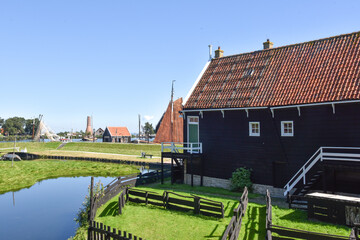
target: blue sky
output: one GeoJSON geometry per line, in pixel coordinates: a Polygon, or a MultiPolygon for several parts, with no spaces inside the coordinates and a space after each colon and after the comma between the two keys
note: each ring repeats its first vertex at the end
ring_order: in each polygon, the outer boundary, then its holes
{"type": "Polygon", "coordinates": [[[214,51],[219,45],[224,51],[224,56],[262,49],[262,43],[268,38],[273,42],[275,47],[307,41],[353,32],[360,31],[360,1],[314,1],[178,1],[131,1],[109,0],[100,1],[84,0],[0,0],[0,68],[1,100],[0,117],[5,118],[16,116],[31,118],[43,113],[45,122],[55,131],[76,130],[86,130],[86,116],[92,115],[94,120],[94,128],[110,126],[127,126],[131,132],[137,132],[138,114],[141,114],[143,123],[148,120],[155,125],[165,110],[170,99],[171,81],[175,80],[175,98],[186,96],[193,83],[208,60],[208,45],[212,43],[214,51]]]}

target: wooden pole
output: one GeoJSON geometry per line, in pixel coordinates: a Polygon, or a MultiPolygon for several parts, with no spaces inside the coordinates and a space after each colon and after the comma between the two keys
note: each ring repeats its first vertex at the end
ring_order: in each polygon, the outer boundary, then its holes
{"type": "Polygon", "coordinates": [[[92,220],[91,217],[93,205],[93,189],[94,181],[94,177],[91,177],[90,193],[90,207],[89,220],[92,220]]]}
{"type": "Polygon", "coordinates": [[[174,142],[173,137],[173,120],[174,116],[173,111],[173,102],[174,86],[174,82],[177,80],[173,80],[172,83],[171,98],[171,114],[170,118],[171,118],[170,122],[170,126],[171,142],[174,142]]]}
{"type": "Polygon", "coordinates": [[[13,168],[13,163],[15,154],[16,142],[16,136],[15,134],[14,146],[12,158],[12,166],[13,168]]]}
{"type": "Polygon", "coordinates": [[[138,125],[139,129],[138,139],[139,141],[137,142],[140,142],[140,133],[141,129],[140,131],[141,127],[140,116],[140,114],[138,114],[138,123],[139,127],[138,125]]]}
{"type": "Polygon", "coordinates": [[[163,156],[161,156],[161,184],[164,184],[164,169],[163,156]]]}

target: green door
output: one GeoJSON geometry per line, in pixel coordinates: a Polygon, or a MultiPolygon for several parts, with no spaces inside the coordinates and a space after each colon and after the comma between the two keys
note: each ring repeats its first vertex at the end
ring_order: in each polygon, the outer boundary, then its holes
{"type": "Polygon", "coordinates": [[[189,124],[189,138],[188,136],[189,142],[193,143],[197,143],[199,142],[198,129],[198,124],[189,124]]]}
{"type": "MultiPolygon", "coordinates": [[[[197,117],[189,116],[188,119],[188,142],[191,143],[199,143],[199,118],[197,117]]],[[[199,147],[198,144],[195,144],[191,146],[194,147],[199,147]]]]}

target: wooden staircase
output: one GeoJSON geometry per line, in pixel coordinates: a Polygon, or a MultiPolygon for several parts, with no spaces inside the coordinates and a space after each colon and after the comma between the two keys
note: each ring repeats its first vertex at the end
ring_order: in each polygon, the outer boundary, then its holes
{"type": "Polygon", "coordinates": [[[349,164],[352,166],[360,164],[360,148],[356,147],[320,147],[299,170],[291,179],[285,186],[284,196],[286,196],[289,204],[289,208],[294,208],[307,209],[307,203],[305,195],[310,191],[314,190],[314,186],[323,178],[324,172],[321,167],[326,163],[326,164],[330,163],[343,165],[344,164],[349,164]],[[295,187],[297,189],[292,192],[295,187]]]}
{"type": "Polygon", "coordinates": [[[289,194],[287,201],[288,199],[289,208],[306,209],[307,209],[307,201],[305,197],[305,195],[310,192],[309,191],[313,189],[314,185],[318,183],[321,179],[323,172],[323,170],[317,170],[311,177],[309,181],[304,185],[300,186],[295,190],[293,194],[289,194]]]}

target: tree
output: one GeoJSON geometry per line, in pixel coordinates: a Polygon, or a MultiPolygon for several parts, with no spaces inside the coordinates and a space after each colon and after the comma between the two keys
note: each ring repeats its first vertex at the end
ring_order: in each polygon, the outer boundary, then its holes
{"type": "Polygon", "coordinates": [[[21,117],[15,117],[11,118],[8,118],[3,125],[4,132],[10,135],[14,135],[18,134],[21,135],[25,133],[25,128],[24,130],[25,124],[25,119],[21,117]]]}
{"type": "Polygon", "coordinates": [[[0,116],[0,127],[3,126],[4,122],[4,118],[3,120],[0,116]]]}
{"type": "Polygon", "coordinates": [[[34,134],[35,134],[39,125],[39,119],[37,118],[33,119],[26,119],[25,124],[25,133],[29,135],[32,135],[33,133],[33,123],[35,123],[34,130],[34,134]]]}
{"type": "Polygon", "coordinates": [[[154,134],[155,132],[153,127],[152,124],[151,124],[148,122],[146,122],[143,128],[145,134],[147,135],[154,134]]]}

